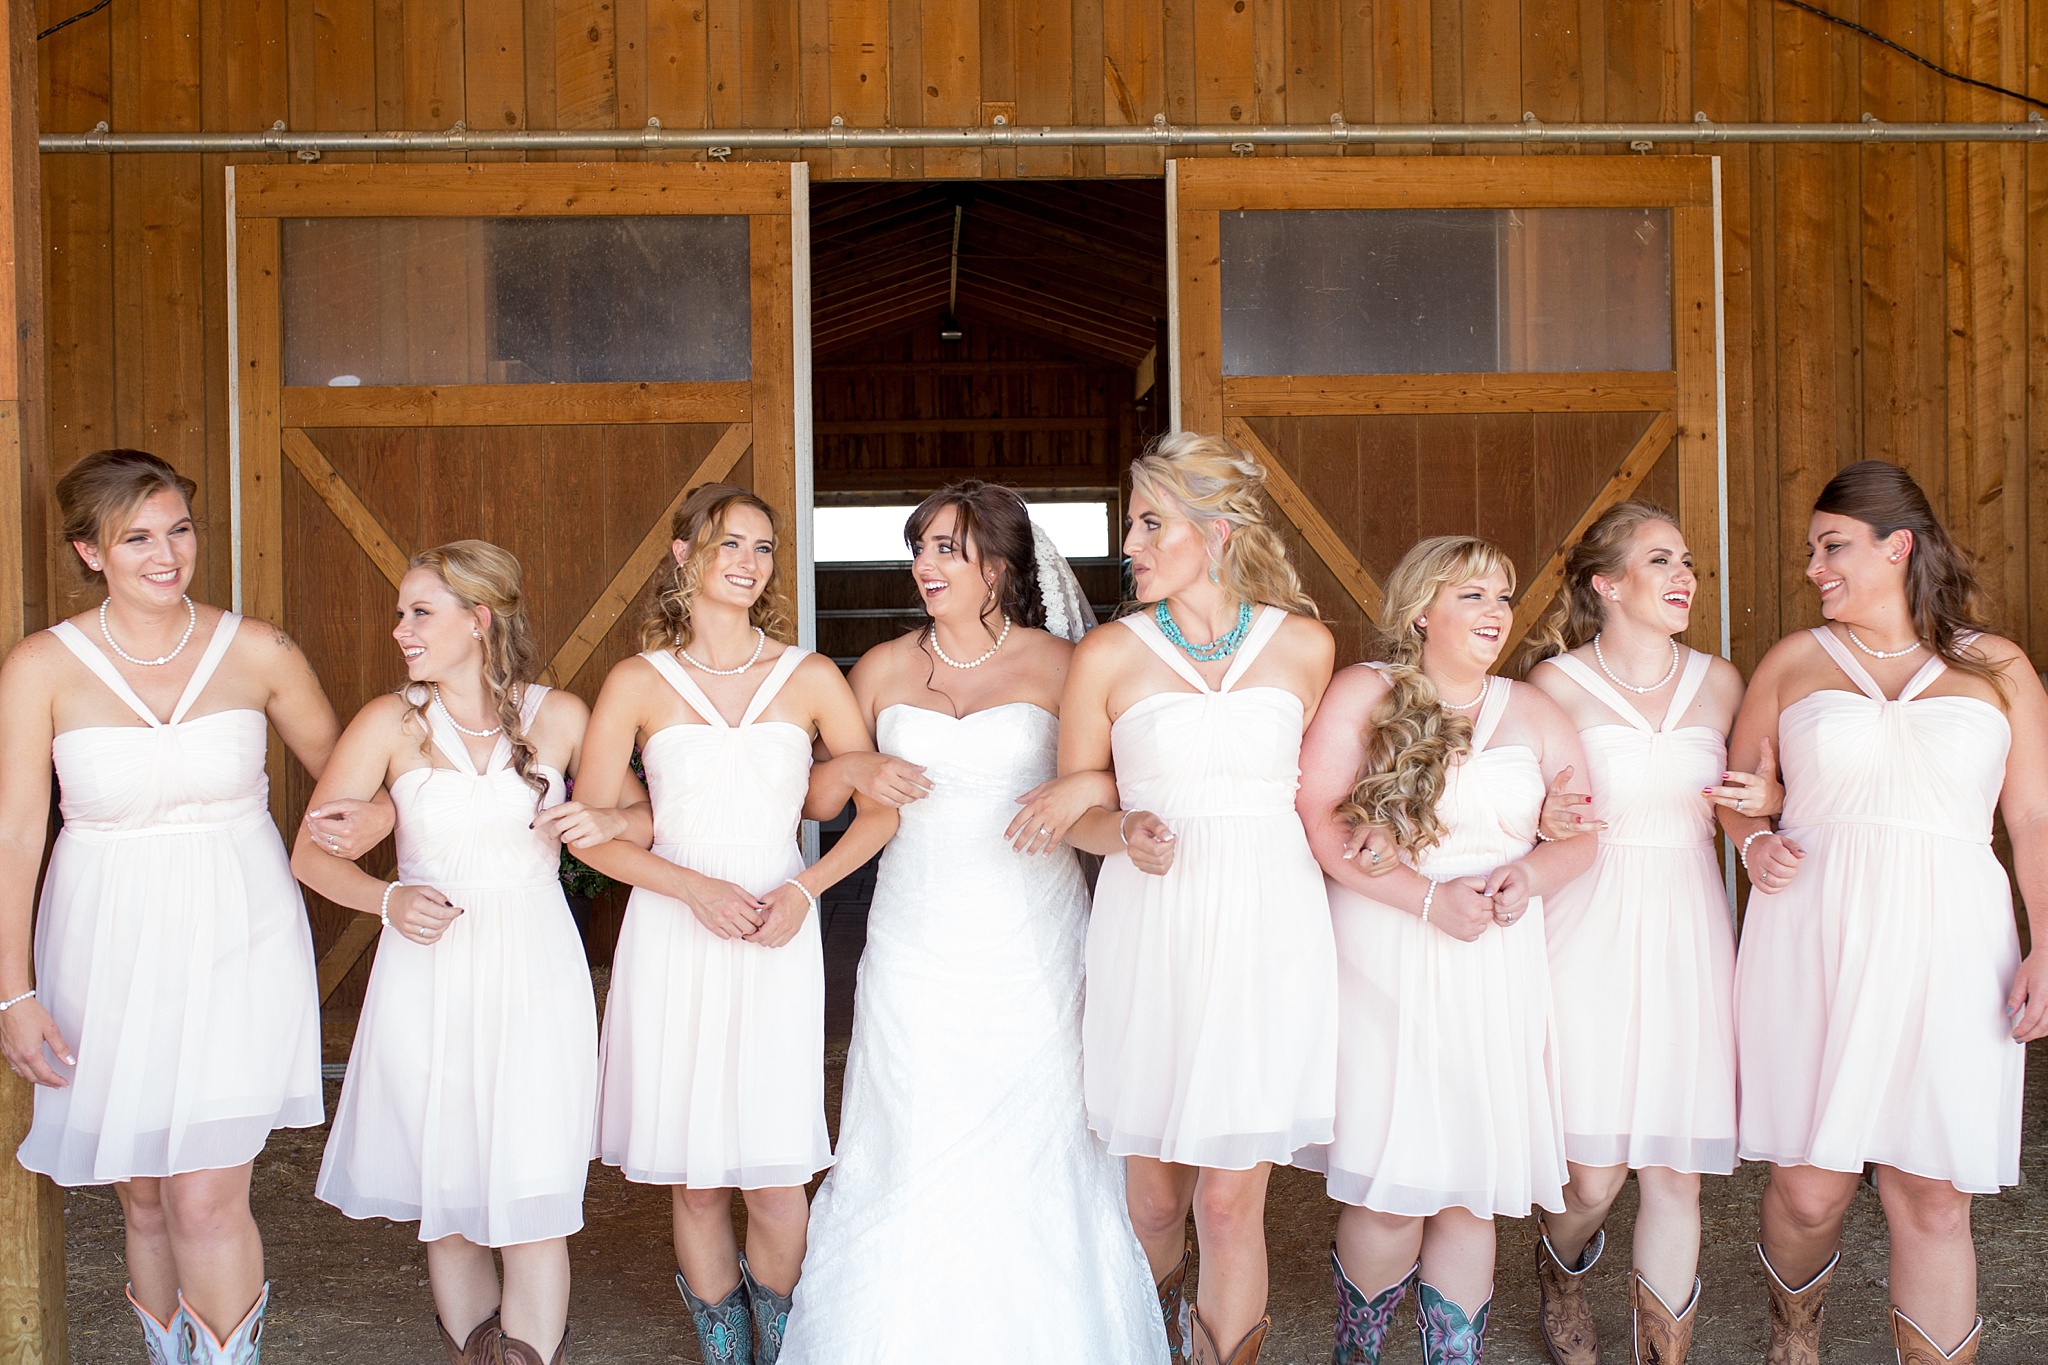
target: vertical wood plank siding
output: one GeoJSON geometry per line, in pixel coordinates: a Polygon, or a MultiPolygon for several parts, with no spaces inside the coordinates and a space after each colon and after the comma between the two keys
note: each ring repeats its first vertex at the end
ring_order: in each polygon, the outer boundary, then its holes
{"type": "MultiPolygon", "coordinates": [[[[294,128],[594,127],[783,126],[842,118],[852,127],[1025,123],[1286,122],[1565,119],[1809,119],[2024,119],[2023,106],[1943,81],[1890,52],[1767,0],[629,0],[247,0],[126,0],[42,43],[41,119],[45,130],[259,129],[282,117],[294,128]]],[[[1980,561],[1995,619],[2048,664],[2048,598],[2030,594],[2048,561],[2048,147],[1723,148],[1731,606],[1738,660],[1749,665],[1780,632],[1816,619],[1798,562],[1809,500],[1839,464],[1869,453],[1912,467],[1980,561]]],[[[60,156],[44,159],[43,213],[53,464],[116,442],[158,449],[203,483],[205,510],[226,529],[225,249],[220,203],[224,157],[60,156]]],[[[1842,11],[1919,51],[1985,79],[2048,95],[2048,0],[1843,0],[1842,11]]],[[[819,179],[1158,175],[1162,156],[1151,149],[1012,152],[877,150],[806,154],[819,179]]],[[[212,535],[202,582],[217,600],[228,590],[227,536],[212,535]]],[[[44,23],[71,7],[42,0],[44,23]]]]}

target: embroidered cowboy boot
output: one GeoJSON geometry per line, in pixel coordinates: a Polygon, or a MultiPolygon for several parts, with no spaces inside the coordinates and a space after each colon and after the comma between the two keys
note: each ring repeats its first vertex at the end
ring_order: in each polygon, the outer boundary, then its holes
{"type": "Polygon", "coordinates": [[[1186,1365],[1188,1357],[1189,1323],[1188,1315],[1189,1307],[1185,1291],[1190,1252],[1184,1250],[1183,1255],[1172,1271],[1157,1283],[1158,1300],[1165,1326],[1170,1365],[1186,1365]]]}
{"type": "Polygon", "coordinates": [[[1369,1297],[1349,1280],[1333,1244],[1330,1257],[1338,1304],[1332,1365],[1377,1365],[1396,1310],[1419,1271],[1419,1261],[1401,1279],[1369,1297]]]}
{"type": "Polygon", "coordinates": [[[136,1300],[131,1283],[125,1290],[127,1299],[141,1323],[148,1365],[179,1365],[177,1337],[179,1333],[180,1313],[174,1310],[170,1323],[160,1323],[136,1300]]]}
{"type": "Polygon", "coordinates": [[[503,1335],[499,1336],[499,1353],[497,1358],[489,1361],[487,1365],[566,1365],[568,1358],[569,1331],[566,1325],[556,1350],[551,1358],[544,1360],[538,1350],[525,1342],[503,1335]]]}
{"type": "Polygon", "coordinates": [[[1425,1365],[1480,1365],[1487,1321],[1490,1314],[1491,1294],[1469,1318],[1461,1308],[1418,1277],[1416,1320],[1421,1339],[1425,1365]]]}
{"type": "Polygon", "coordinates": [[[1840,1257],[1839,1249],[1805,1285],[1796,1289],[1786,1285],[1772,1266],[1760,1242],[1756,1248],[1766,1271],[1771,1327],[1765,1365],[1820,1365],[1820,1333],[1827,1289],[1840,1257]]]}
{"type": "Polygon", "coordinates": [[[1572,1266],[1565,1265],[1554,1249],[1539,1218],[1539,1239],[1535,1251],[1539,1296],[1539,1327],[1544,1344],[1553,1365],[1600,1365],[1595,1318],[1585,1292],[1584,1279],[1604,1251],[1604,1226],[1595,1232],[1572,1266]]]}
{"type": "Polygon", "coordinates": [[[191,1365],[260,1365],[261,1338],[270,1285],[266,1280],[255,1303],[224,1342],[216,1338],[180,1293],[180,1360],[191,1365]]]}
{"type": "Polygon", "coordinates": [[[1681,1312],[1674,1313],[1640,1272],[1633,1272],[1631,1283],[1631,1305],[1634,1365],[1683,1365],[1690,1347],[1700,1294],[1700,1282],[1696,1276],[1692,1292],[1681,1312]]]}
{"type": "Polygon", "coordinates": [[[1195,1365],[1257,1365],[1271,1324],[1271,1317],[1263,1317],[1237,1344],[1226,1357],[1200,1316],[1199,1307],[1190,1307],[1189,1316],[1195,1365]]]}
{"type": "Polygon", "coordinates": [[[699,1341],[704,1365],[754,1365],[752,1326],[744,1279],[716,1304],[709,1304],[695,1296],[679,1272],[675,1282],[690,1311],[699,1341]]]}
{"type": "Polygon", "coordinates": [[[499,1334],[499,1314],[495,1311],[472,1330],[465,1342],[458,1344],[436,1315],[436,1327],[449,1360],[449,1365],[496,1365],[493,1355],[499,1334]]]}
{"type": "Polygon", "coordinates": [[[1951,1352],[1942,1352],[1917,1324],[1894,1306],[1891,1312],[1893,1337],[1899,1365],[1974,1365],[1981,1338],[1983,1321],[1981,1317],[1976,1319],[1964,1340],[1951,1352]]]}
{"type": "Polygon", "coordinates": [[[740,1259],[742,1282],[748,1297],[754,1334],[754,1365],[776,1365],[782,1345],[794,1296],[779,1294],[761,1284],[752,1274],[743,1254],[740,1259]]]}

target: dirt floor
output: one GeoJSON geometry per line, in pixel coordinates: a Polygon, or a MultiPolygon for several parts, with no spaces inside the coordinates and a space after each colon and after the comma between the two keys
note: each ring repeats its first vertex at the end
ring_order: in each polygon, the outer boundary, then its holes
{"type": "MultiPolygon", "coordinates": [[[[410,1225],[350,1221],[312,1197],[326,1129],[278,1133],[256,1166],[254,1199],[274,1286],[265,1344],[268,1361],[439,1362],[423,1251],[410,1225]]],[[[631,1365],[699,1360],[689,1322],[673,1287],[667,1201],[658,1191],[628,1185],[607,1167],[592,1165],[585,1230],[570,1242],[576,1278],[572,1316],[574,1359],[631,1365]]],[[[2048,1359],[2048,1045],[2031,1050],[2022,1186],[1977,1204],[1975,1224],[1986,1331],[1982,1365],[2021,1365],[2048,1359]]],[[[1336,1211],[1311,1174],[1276,1171],[1268,1213],[1274,1331],[1264,1358],[1268,1365],[1307,1365],[1329,1359],[1333,1302],[1326,1257],[1336,1211]]],[[[1703,1303],[1692,1361],[1699,1365],[1759,1361],[1765,1334],[1764,1289],[1751,1243],[1764,1172],[1748,1166],[1729,1179],[1707,1181],[1704,1212],[1703,1303]]],[[[136,1324],[123,1300],[121,1219],[110,1189],[74,1190],[67,1205],[71,1358],[80,1365],[143,1360],[136,1324]]],[[[1853,1211],[1827,1317],[1826,1365],[1872,1365],[1893,1361],[1885,1315],[1885,1234],[1874,1193],[1865,1188],[1853,1211]]],[[[1540,1365],[1544,1358],[1536,1330],[1530,1221],[1501,1223],[1499,1284],[1486,1354],[1489,1365],[1540,1365]]],[[[861,923],[848,913],[827,921],[829,978],[828,1112],[836,1117],[861,923]]],[[[1626,1361],[1626,1254],[1634,1208],[1633,1185],[1609,1225],[1610,1250],[1592,1290],[1612,1361],[1626,1361]]],[[[1385,1365],[1411,1365],[1421,1357],[1405,1311],[1385,1365]]],[[[329,1061],[344,1060],[354,1018],[337,1013],[328,1024],[329,1061]]],[[[963,1342],[960,1361],[972,1365],[972,1348],[963,1342]]],[[[328,1082],[330,1113],[340,1084],[328,1082]]]]}

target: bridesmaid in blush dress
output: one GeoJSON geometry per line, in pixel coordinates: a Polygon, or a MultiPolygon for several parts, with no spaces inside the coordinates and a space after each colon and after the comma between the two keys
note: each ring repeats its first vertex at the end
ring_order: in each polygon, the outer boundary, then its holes
{"type": "Polygon", "coordinates": [[[1060,710],[1060,772],[1114,771],[1122,809],[1093,808],[1068,834],[1075,847],[1105,856],[1088,935],[1083,1039],[1086,1101],[1092,1128],[1126,1164],[1128,1208],[1156,1282],[1174,1358],[1242,1365],[1257,1361],[1268,1329],[1264,1205],[1271,1165],[1329,1137],[1335,1105],[1336,973],[1327,900],[1294,807],[1302,738],[1330,676],[1335,644],[1302,589],[1266,510],[1260,466],[1219,439],[1179,432],[1133,463],[1127,551],[1140,610],[1086,636],[1076,648],[1060,710]],[[1201,1256],[1198,1304],[1185,1314],[1186,1218],[1193,1207],[1201,1256]]]}
{"type": "Polygon", "coordinates": [[[1492,1299],[1496,1217],[1525,1217],[1534,1205],[1561,1212],[1565,1163],[1544,928],[1547,896],[1584,871],[1595,853],[1593,836],[1539,844],[1537,834],[1547,783],[1585,760],[1568,718],[1539,689],[1491,674],[1512,623],[1513,566],[1495,545],[1470,537],[1436,537],[1411,548],[1389,578],[1382,631],[1387,664],[1355,666],[1337,675],[1304,744],[1299,812],[1328,881],[1339,958],[1340,1028],[1335,1139],[1300,1152],[1295,1163],[1324,1173],[1329,1194],[1342,1204],[1331,1265],[1339,1299],[1335,1359],[1341,1365],[1374,1365],[1410,1283],[1417,1285],[1416,1320],[1427,1365],[1462,1365],[1479,1360],[1492,1299]],[[1348,853],[1352,825],[1373,824],[1391,835],[1401,867],[1375,880],[1348,853]]]}
{"type": "MultiPolygon", "coordinates": [[[[198,555],[190,482],[154,455],[121,449],[86,456],[57,482],[60,529],[104,603],[18,644],[0,675],[0,835],[9,850],[0,904],[0,1036],[10,1068],[35,1084],[34,1118],[17,1159],[64,1186],[113,1185],[123,1210],[129,1293],[152,1365],[256,1362],[270,1290],[249,1198],[252,1163],[275,1128],[316,1126],[323,1120],[317,987],[311,935],[270,806],[265,764],[270,727],[311,773],[323,772],[338,735],[335,717],[306,659],[277,627],[196,603],[187,595],[198,555]],[[31,976],[31,906],[55,773],[63,818],[34,920],[31,976]]],[[[349,855],[372,847],[388,828],[388,801],[349,836],[330,823],[317,836],[349,855]]]]}
{"type": "Polygon", "coordinates": [[[1880,460],[1844,467],[1822,491],[1809,522],[1807,571],[1828,624],[1781,639],[1756,669],[1730,747],[1741,764],[1774,739],[1784,765],[1783,827],[1724,807],[1720,815],[1753,880],[1737,962],[1735,1005],[1741,1095],[1739,1156],[1773,1164],[1758,1235],[1770,1301],[1772,1362],[1817,1362],[1822,1304],[1838,1259],[1842,1219],[1869,1163],[1890,1231],[1891,1333],[1903,1361],[1975,1361],[1980,1340],[1970,1198],[2018,1182],[2024,1043],[2048,1033],[2048,697],[2022,650],[1981,627],[1971,568],[1908,473],[1880,460]],[[2004,817],[2035,950],[2021,961],[2008,879],[1990,847],[1994,812],[2004,817]]]}
{"type": "Polygon", "coordinates": [[[634,887],[615,954],[601,1041],[598,1135],[601,1158],[635,1182],[670,1187],[679,1290],[690,1309],[705,1365],[774,1365],[806,1245],[806,1181],[832,1163],[824,1111],[824,980],[817,898],[877,852],[896,828],[896,811],[861,795],[855,821],[818,863],[806,868],[797,841],[816,743],[835,756],[874,748],[851,690],[831,660],[785,642],[787,622],[776,580],[776,525],[769,506],[749,491],[712,483],[691,491],[672,520],[674,569],[640,635],[643,652],[611,670],[593,712],[578,796],[592,806],[616,805],[628,781],[631,750],[641,748],[653,807],[653,849],[621,840],[578,851],[584,862],[634,887]],[[735,1189],[747,1208],[744,1250],[731,1222],[735,1189]]]}

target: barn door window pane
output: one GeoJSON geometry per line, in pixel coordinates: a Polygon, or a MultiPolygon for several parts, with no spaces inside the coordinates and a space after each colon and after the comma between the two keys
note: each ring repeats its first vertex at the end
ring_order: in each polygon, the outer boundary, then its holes
{"type": "Polygon", "coordinates": [[[751,347],[748,218],[725,216],[493,219],[286,219],[282,233],[283,382],[293,385],[730,381],[749,379],[751,347]]]}
{"type": "Polygon", "coordinates": [[[1659,371],[1672,368],[1671,229],[1668,209],[1477,209],[1238,211],[1220,215],[1223,369],[1225,375],[1659,371]]]}

